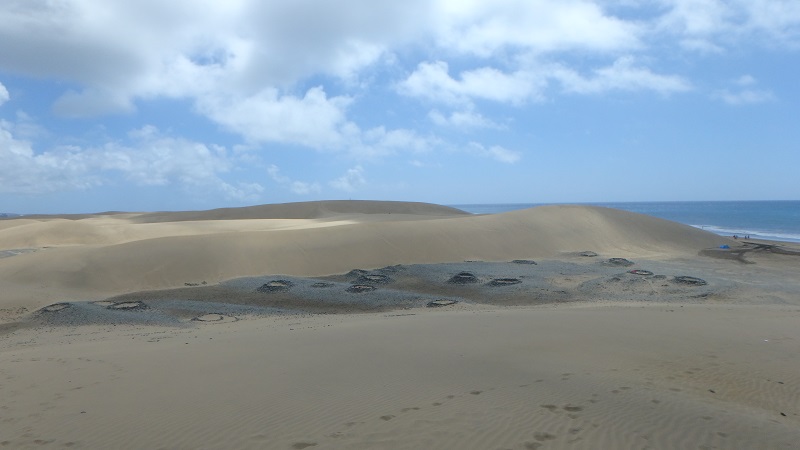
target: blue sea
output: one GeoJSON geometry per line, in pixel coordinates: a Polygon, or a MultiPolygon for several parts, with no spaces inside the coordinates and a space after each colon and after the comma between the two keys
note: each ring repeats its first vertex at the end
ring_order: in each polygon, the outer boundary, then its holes
{"type": "MultiPolygon", "coordinates": [[[[686,224],[725,236],[740,235],[748,235],[752,238],[796,242],[800,242],[800,201],[703,201],[701,202],[643,202],[621,203],[586,203],[590,205],[614,208],[648,215],[686,224]]],[[[452,206],[474,214],[490,214],[530,208],[542,205],[538,204],[465,204],[452,206]]]]}

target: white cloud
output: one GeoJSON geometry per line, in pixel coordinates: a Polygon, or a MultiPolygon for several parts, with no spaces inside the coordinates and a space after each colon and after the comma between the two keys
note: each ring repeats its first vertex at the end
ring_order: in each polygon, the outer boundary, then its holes
{"type": "Polygon", "coordinates": [[[474,128],[489,128],[500,129],[504,127],[474,111],[470,108],[462,111],[455,111],[446,116],[438,110],[433,110],[429,112],[428,116],[436,125],[450,127],[465,129],[474,128]]]}
{"type": "Polygon", "coordinates": [[[559,80],[566,91],[583,94],[595,94],[614,90],[633,91],[649,90],[664,94],[689,91],[692,87],[690,83],[682,77],[674,75],[665,75],[654,73],[648,68],[637,66],[632,57],[623,57],[616,60],[612,65],[594,70],[593,77],[584,77],[567,68],[559,68],[553,69],[553,77],[559,80]]]}
{"type": "Polygon", "coordinates": [[[743,87],[750,86],[757,84],[757,81],[753,76],[745,74],[747,75],[743,75],[734,81],[735,84],[743,87]]]}
{"type": "Polygon", "coordinates": [[[503,163],[512,164],[518,162],[522,156],[521,152],[510,150],[497,145],[487,148],[481,144],[474,142],[470,142],[467,148],[470,152],[478,155],[491,158],[503,163]]]}
{"type": "Polygon", "coordinates": [[[173,185],[187,189],[202,188],[220,192],[232,200],[250,200],[258,198],[263,189],[260,185],[253,183],[228,183],[219,176],[231,169],[232,163],[224,148],[161,135],[155,127],[147,126],[129,133],[133,144],[126,145],[118,142],[110,142],[99,147],[83,148],[75,146],[60,146],[44,152],[36,153],[30,142],[17,139],[12,135],[13,125],[3,120],[0,124],[0,159],[3,163],[0,167],[0,192],[9,193],[36,194],[68,190],[79,190],[118,183],[120,178],[138,186],[158,186],[173,185]]]}
{"type": "MultiPolygon", "coordinates": [[[[491,100],[503,103],[518,104],[529,99],[541,100],[550,80],[558,80],[565,91],[582,94],[594,94],[617,90],[630,91],[650,90],[665,94],[691,90],[691,84],[680,76],[658,74],[645,67],[636,65],[633,57],[626,56],[619,58],[610,65],[593,70],[592,77],[585,77],[569,67],[559,64],[550,64],[532,65],[528,68],[507,75],[495,69],[485,68],[463,72],[459,80],[449,77],[447,64],[443,62],[432,63],[422,63],[414,73],[397,86],[399,91],[406,95],[420,97],[448,104],[465,105],[468,110],[474,108],[473,99],[491,100]]],[[[434,113],[433,120],[438,123],[448,122],[440,113],[434,113]]],[[[466,119],[475,119],[475,117],[462,117],[466,119]]]]}
{"type": "Polygon", "coordinates": [[[354,192],[367,183],[364,177],[364,169],[360,166],[355,166],[347,171],[344,175],[330,182],[330,186],[337,189],[348,192],[354,192]]]}
{"type": "Polygon", "coordinates": [[[287,188],[294,193],[300,195],[305,195],[313,193],[317,193],[321,191],[321,186],[317,183],[311,183],[294,180],[282,174],[278,166],[272,164],[267,168],[267,172],[272,180],[279,184],[287,188]]]}
{"type": "Polygon", "coordinates": [[[539,92],[544,86],[545,82],[530,72],[520,71],[512,73],[505,73],[490,67],[486,67],[462,72],[456,80],[449,75],[449,68],[448,63],[441,61],[430,63],[420,63],[416,70],[398,85],[398,91],[405,95],[424,98],[435,101],[450,104],[469,104],[472,99],[482,99],[505,103],[520,104],[531,98],[539,97],[539,92]]]}
{"type": "Polygon", "coordinates": [[[464,53],[486,57],[506,49],[521,49],[528,52],[539,53],[562,51],[583,50],[605,52],[631,49],[639,46],[640,26],[633,22],[627,22],[605,14],[595,2],[580,0],[501,0],[490,2],[479,0],[440,0],[440,17],[438,33],[440,45],[464,53]]]}
{"type": "Polygon", "coordinates": [[[667,12],[656,19],[656,30],[681,37],[681,42],[685,49],[719,52],[745,42],[749,44],[756,42],[797,48],[800,44],[800,3],[793,0],[660,0],[660,3],[668,8],[667,12]]]}
{"type": "Polygon", "coordinates": [[[1,83],[0,84],[0,107],[10,99],[10,96],[8,91],[5,86],[1,83]]]}
{"type": "Polygon", "coordinates": [[[770,91],[760,90],[745,89],[739,91],[721,90],[714,95],[729,105],[741,105],[762,103],[772,101],[776,98],[774,96],[770,91]]]}
{"type": "Polygon", "coordinates": [[[731,81],[731,85],[736,86],[732,89],[722,89],[713,93],[712,97],[720,100],[729,105],[736,106],[769,102],[775,100],[775,96],[771,91],[757,88],[758,81],[751,75],[745,74],[736,79],[731,81]]]}
{"type": "Polygon", "coordinates": [[[322,87],[315,87],[307,91],[303,97],[279,94],[276,88],[267,88],[250,97],[210,96],[200,101],[198,107],[201,112],[227,128],[244,136],[247,140],[255,142],[276,142],[302,145],[317,149],[339,149],[344,143],[341,128],[347,124],[345,110],[352,100],[347,97],[338,97],[328,98],[322,87]]]}

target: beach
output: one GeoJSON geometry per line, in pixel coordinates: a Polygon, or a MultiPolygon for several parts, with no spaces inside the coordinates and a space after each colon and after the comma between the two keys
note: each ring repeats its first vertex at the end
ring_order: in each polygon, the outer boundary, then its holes
{"type": "Polygon", "coordinates": [[[0,446],[10,448],[451,448],[455,449],[644,448],[795,448],[800,439],[800,361],[795,354],[800,335],[800,244],[733,239],[685,225],[625,211],[589,206],[545,206],[500,214],[472,215],[456,209],[423,203],[338,201],[289,204],[192,212],[118,213],[72,216],[27,216],[0,221],[0,446]]]}

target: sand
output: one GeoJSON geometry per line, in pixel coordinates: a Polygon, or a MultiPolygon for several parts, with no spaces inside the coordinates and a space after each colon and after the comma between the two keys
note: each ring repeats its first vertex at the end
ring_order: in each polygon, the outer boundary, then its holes
{"type": "Polygon", "coordinates": [[[793,244],[731,240],[690,227],[623,211],[581,206],[551,206],[495,215],[475,216],[437,205],[391,202],[318,202],[183,213],[106,213],[97,215],[24,217],[0,222],[0,448],[515,448],[795,448],[800,439],[800,359],[795,356],[800,333],[800,249],[793,244]],[[352,292],[352,286],[371,286],[370,292],[352,292]]]}

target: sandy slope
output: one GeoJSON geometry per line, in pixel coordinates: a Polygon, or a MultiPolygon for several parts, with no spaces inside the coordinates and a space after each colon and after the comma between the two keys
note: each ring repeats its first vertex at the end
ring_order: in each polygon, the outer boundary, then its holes
{"type": "Polygon", "coordinates": [[[403,315],[321,316],[249,320],[226,324],[208,324],[189,329],[124,327],[43,332],[24,329],[0,340],[0,389],[4,407],[0,413],[0,444],[12,448],[122,448],[417,449],[421,448],[472,449],[793,448],[800,439],[800,361],[793,356],[800,336],[798,308],[654,305],[442,311],[405,311],[403,315]]]}
{"type": "Polygon", "coordinates": [[[627,256],[670,257],[696,254],[699,249],[716,246],[730,240],[683,225],[626,212],[583,206],[551,206],[497,215],[476,216],[460,214],[456,210],[431,205],[382,202],[336,202],[330,205],[323,203],[279,205],[278,212],[287,217],[314,217],[310,218],[260,218],[278,214],[272,209],[263,207],[223,210],[201,213],[117,214],[77,219],[51,218],[0,221],[0,250],[32,248],[39,251],[0,260],[0,281],[6,288],[0,307],[40,307],[58,300],[96,299],[125,292],[182,286],[186,281],[205,280],[212,283],[241,276],[268,274],[315,275],[342,273],[354,268],[373,268],[392,264],[446,262],[474,259],[496,261],[518,258],[553,258],[564,252],[590,250],[627,256]]]}
{"type": "Polygon", "coordinates": [[[381,202],[320,202],[189,213],[127,213],[0,220],[0,448],[45,448],[446,449],[795,448],[800,439],[800,360],[795,355],[800,336],[800,254],[736,242],[690,227],[635,214],[595,207],[551,206],[496,215],[474,216],[434,205],[381,202]],[[249,300],[299,305],[294,295],[313,295],[341,306],[398,299],[403,309],[356,315],[298,313],[263,317],[248,312],[249,300]],[[342,274],[354,268],[376,268],[407,263],[389,272],[395,281],[371,294],[344,294],[348,275],[319,278],[338,285],[319,294],[303,276],[342,274]],[[297,282],[287,294],[257,294],[258,279],[213,283],[243,276],[282,274],[297,282]],[[130,314],[88,302],[120,294],[150,302],[150,309],[130,314]],[[628,257],[655,273],[646,277],[606,263],[609,257],[628,257]],[[480,284],[458,287],[445,282],[452,272],[469,269],[482,279],[480,284]],[[428,297],[451,296],[462,300],[445,308],[425,308],[428,297]],[[521,282],[510,287],[492,287],[485,281],[510,274],[521,282]],[[676,284],[675,275],[699,276],[709,282],[701,286],[676,284]],[[66,301],[69,310],[30,312],[52,303],[66,301]],[[215,322],[191,321],[192,314],[207,314],[215,322]],[[736,247],[734,252],[712,250],[726,243],[736,247]],[[584,249],[599,253],[597,257],[578,256],[584,249]],[[209,285],[184,287],[204,280],[209,285]]]}

